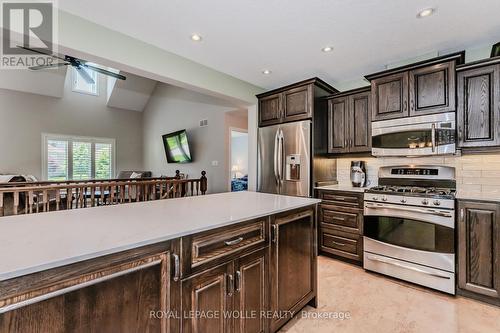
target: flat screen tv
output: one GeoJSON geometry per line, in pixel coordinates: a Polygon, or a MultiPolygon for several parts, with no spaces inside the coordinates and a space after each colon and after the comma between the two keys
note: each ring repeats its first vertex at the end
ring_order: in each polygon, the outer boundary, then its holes
{"type": "Polygon", "coordinates": [[[181,130],[173,133],[162,135],[163,142],[168,163],[187,163],[192,162],[192,157],[190,151],[188,139],[186,130],[181,130]]]}

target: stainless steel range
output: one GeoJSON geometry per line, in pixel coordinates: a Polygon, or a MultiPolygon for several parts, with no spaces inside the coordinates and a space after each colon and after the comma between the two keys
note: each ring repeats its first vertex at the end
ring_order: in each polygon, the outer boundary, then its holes
{"type": "Polygon", "coordinates": [[[380,167],[379,172],[379,186],[372,187],[364,193],[364,268],[452,294],[455,294],[455,193],[456,185],[454,168],[439,166],[397,166],[393,167],[380,167]]]}

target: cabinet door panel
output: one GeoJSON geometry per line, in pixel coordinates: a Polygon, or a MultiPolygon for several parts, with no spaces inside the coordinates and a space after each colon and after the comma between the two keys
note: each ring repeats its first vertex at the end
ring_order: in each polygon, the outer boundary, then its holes
{"type": "Polygon", "coordinates": [[[304,86],[291,89],[283,93],[284,108],[284,117],[283,121],[294,121],[309,118],[312,116],[312,86],[304,86]]]}
{"type": "Polygon", "coordinates": [[[459,207],[461,217],[458,225],[459,239],[459,288],[500,300],[500,205],[489,203],[461,202],[459,207]]]}
{"type": "Polygon", "coordinates": [[[403,72],[372,80],[372,117],[373,121],[399,118],[404,117],[409,115],[408,106],[408,72],[403,72]]]}
{"type": "Polygon", "coordinates": [[[349,150],[351,152],[369,152],[371,149],[371,92],[369,91],[353,95],[350,98],[350,103],[349,117],[348,117],[350,133],[349,134],[350,145],[349,150]]]}
{"type": "Polygon", "coordinates": [[[450,112],[455,111],[455,62],[453,61],[413,70],[409,72],[410,113],[410,116],[417,116],[443,112],[450,112]]]}
{"type": "Polygon", "coordinates": [[[308,301],[308,297],[312,297],[316,291],[316,280],[315,271],[316,259],[315,242],[316,236],[314,214],[313,210],[308,210],[276,218],[273,224],[275,229],[271,251],[271,311],[277,311],[285,316],[281,319],[273,318],[271,324],[271,331],[273,331],[291,317],[284,311],[298,310],[297,305],[304,301],[308,301]]]}
{"type": "Polygon", "coordinates": [[[267,311],[268,307],[267,299],[268,295],[267,285],[268,277],[267,278],[269,264],[268,261],[268,249],[264,249],[241,258],[237,261],[235,269],[235,283],[236,285],[235,292],[234,310],[243,316],[235,318],[234,331],[240,333],[260,333],[266,331],[267,321],[265,317],[261,315],[263,311],[267,311]]]}
{"type": "Polygon", "coordinates": [[[275,94],[259,99],[259,125],[261,126],[275,124],[279,123],[281,120],[282,98],[282,94],[275,94]]]}
{"type": "Polygon", "coordinates": [[[232,264],[227,264],[204,271],[204,272],[182,281],[181,293],[182,301],[182,313],[183,317],[182,332],[188,333],[221,332],[229,332],[230,328],[230,322],[225,313],[232,308],[230,291],[232,290],[232,284],[229,277],[232,277],[232,264]],[[215,316],[209,316],[212,314],[219,314],[215,316]]]}
{"type": "Polygon", "coordinates": [[[349,102],[347,97],[341,97],[343,98],[333,99],[329,101],[328,121],[329,129],[329,134],[328,153],[344,153],[348,152],[348,144],[347,140],[348,130],[347,124],[348,108],[348,102],[349,102]]]}
{"type": "Polygon", "coordinates": [[[121,264],[117,266],[110,265],[108,270],[101,270],[61,281],[54,285],[44,285],[18,298],[22,299],[28,295],[50,297],[47,299],[0,314],[0,332],[127,332],[166,332],[168,323],[166,316],[160,317],[151,316],[151,314],[169,310],[168,290],[169,286],[169,255],[165,253],[148,258],[121,264]],[[64,293],[64,288],[78,288],[81,284],[82,288],[64,293]],[[48,296],[56,290],[63,293],[52,297],[48,296]]]}
{"type": "Polygon", "coordinates": [[[458,100],[459,102],[457,115],[459,134],[459,147],[478,147],[495,146],[500,144],[500,139],[499,135],[500,127],[500,91],[500,73],[499,66],[491,66],[489,67],[469,70],[458,73],[458,100]]]}

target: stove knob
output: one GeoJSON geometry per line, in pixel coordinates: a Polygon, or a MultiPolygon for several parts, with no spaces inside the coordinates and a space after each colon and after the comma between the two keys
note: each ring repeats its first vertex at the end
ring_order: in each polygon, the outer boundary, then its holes
{"type": "Polygon", "coordinates": [[[405,203],[408,201],[404,198],[399,201],[404,204],[405,203]]]}
{"type": "Polygon", "coordinates": [[[377,196],[373,196],[372,199],[372,200],[377,201],[378,199],[378,197],[377,196]]]}
{"type": "Polygon", "coordinates": [[[383,201],[387,201],[388,200],[387,196],[384,195],[381,200],[383,201]]]}
{"type": "Polygon", "coordinates": [[[432,203],[436,206],[438,206],[442,203],[438,200],[436,200],[432,203]]]}
{"type": "Polygon", "coordinates": [[[428,205],[429,203],[430,202],[426,199],[422,200],[422,202],[423,205],[428,205]]]}

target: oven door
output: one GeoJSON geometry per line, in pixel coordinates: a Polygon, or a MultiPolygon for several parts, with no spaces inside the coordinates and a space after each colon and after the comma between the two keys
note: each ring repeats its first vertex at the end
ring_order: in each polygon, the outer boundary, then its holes
{"type": "Polygon", "coordinates": [[[441,210],[422,207],[395,205],[397,204],[383,204],[366,202],[364,212],[364,236],[368,237],[381,242],[406,248],[423,251],[443,253],[454,253],[454,211],[450,210],[441,210]]]}
{"type": "Polygon", "coordinates": [[[417,119],[407,118],[377,122],[372,123],[372,155],[377,156],[419,156],[434,155],[451,154],[455,153],[456,147],[456,132],[454,116],[449,115],[450,120],[440,121],[434,118],[424,119],[417,119]]]}
{"type": "Polygon", "coordinates": [[[364,236],[375,241],[381,248],[385,248],[382,254],[404,260],[409,260],[427,265],[434,260],[439,260],[433,266],[444,269],[453,269],[450,259],[454,258],[455,247],[454,240],[454,210],[442,210],[420,207],[411,207],[392,204],[381,204],[366,202],[364,212],[364,236]],[[440,255],[444,258],[440,258],[434,254],[440,255]]]}

